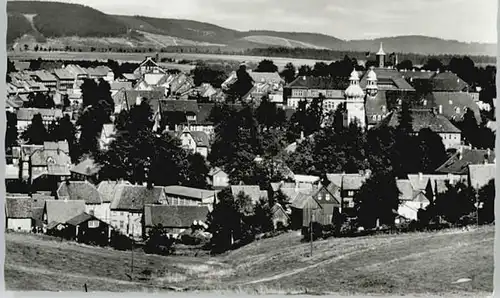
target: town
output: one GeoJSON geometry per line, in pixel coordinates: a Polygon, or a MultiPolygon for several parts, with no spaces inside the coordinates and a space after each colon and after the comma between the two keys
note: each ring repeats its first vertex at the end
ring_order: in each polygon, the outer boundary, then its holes
{"type": "Polygon", "coordinates": [[[298,231],[305,242],[342,237],[350,238],[388,233],[407,233],[494,224],[494,211],[496,160],[494,150],[496,128],[495,113],[496,97],[495,66],[477,67],[469,57],[454,57],[446,64],[431,57],[425,65],[415,66],[408,60],[399,61],[396,53],[386,53],[381,43],[363,64],[349,57],[330,63],[317,62],[314,66],[288,64],[280,71],[269,57],[251,68],[243,61],[231,69],[218,64],[199,63],[189,72],[161,67],[160,54],[145,56],[141,63],[31,60],[8,60],[6,112],[6,231],[17,233],[45,234],[56,239],[124,250],[140,247],[148,254],[181,255],[187,251],[202,250],[213,256],[260,240],[298,231]]]}

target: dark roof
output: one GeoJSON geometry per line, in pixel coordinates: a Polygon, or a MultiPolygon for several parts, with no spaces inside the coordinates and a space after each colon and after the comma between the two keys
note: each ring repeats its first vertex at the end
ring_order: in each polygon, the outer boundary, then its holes
{"type": "Polygon", "coordinates": [[[435,75],[431,80],[432,90],[435,91],[455,91],[453,92],[465,91],[469,88],[468,84],[455,74],[451,72],[443,72],[435,75]]]}
{"type": "Polygon", "coordinates": [[[285,87],[290,88],[297,89],[295,88],[314,89],[322,89],[341,90],[345,90],[349,85],[348,78],[319,77],[318,77],[310,76],[300,76],[285,87]]]}
{"type": "Polygon", "coordinates": [[[163,188],[156,186],[149,188],[147,186],[137,185],[120,185],[120,191],[115,193],[114,198],[111,203],[111,210],[124,210],[135,211],[139,212],[143,210],[145,204],[155,204],[160,203],[163,197],[163,188]]]}
{"type": "Polygon", "coordinates": [[[145,226],[152,227],[160,224],[164,227],[181,228],[186,228],[191,226],[195,220],[204,222],[206,221],[209,210],[207,206],[184,206],[162,205],[146,205],[144,208],[144,216],[145,226]]]}
{"type": "Polygon", "coordinates": [[[437,73],[433,71],[404,71],[400,73],[403,75],[401,76],[407,80],[414,80],[418,79],[429,80],[437,73]]]}
{"type": "Polygon", "coordinates": [[[6,215],[7,218],[32,218],[32,201],[30,197],[6,197],[5,205],[6,215]]]}
{"type": "Polygon", "coordinates": [[[471,165],[483,164],[486,160],[490,163],[494,163],[495,159],[495,154],[494,150],[489,150],[473,149],[463,148],[461,151],[459,150],[454,154],[444,163],[435,171],[439,173],[463,174],[467,174],[468,166],[471,165]]]}
{"type": "Polygon", "coordinates": [[[162,112],[170,111],[185,112],[197,113],[198,111],[198,105],[196,101],[194,100],[166,100],[161,102],[161,108],[162,112]]]}
{"type": "Polygon", "coordinates": [[[88,214],[85,212],[82,213],[66,221],[66,224],[74,226],[76,226],[86,222],[90,220],[97,220],[101,222],[103,222],[94,216],[89,214],[88,214]]]}
{"type": "Polygon", "coordinates": [[[61,183],[57,191],[57,195],[59,199],[79,200],[83,200],[87,204],[101,204],[102,202],[101,196],[96,187],[87,181],[69,181],[61,183]]]}
{"type": "MultiPolygon", "coordinates": [[[[432,110],[428,109],[422,109],[420,110],[414,109],[409,111],[412,116],[412,120],[413,132],[418,132],[424,128],[430,128],[433,132],[440,133],[460,133],[461,131],[456,127],[447,119],[443,115],[435,114],[432,110]]],[[[399,123],[398,114],[400,113],[397,111],[393,111],[385,118],[379,123],[379,126],[387,126],[396,127],[399,123]]]]}
{"type": "MultiPolygon", "coordinates": [[[[403,78],[403,74],[395,69],[377,68],[373,68],[374,71],[377,77],[377,84],[379,90],[391,90],[412,91],[416,90],[403,78]]],[[[367,85],[367,78],[368,70],[363,76],[360,81],[360,86],[364,89],[367,85]]]]}
{"type": "Polygon", "coordinates": [[[146,99],[150,105],[154,113],[158,109],[159,101],[165,99],[164,87],[163,90],[126,90],[122,89],[117,92],[113,97],[115,105],[119,105],[123,103],[128,103],[128,106],[131,107],[136,104],[137,98],[146,99]]]}
{"type": "Polygon", "coordinates": [[[429,107],[439,108],[440,106],[442,109],[442,114],[449,119],[454,119],[458,120],[462,119],[468,109],[472,110],[477,121],[479,124],[481,120],[480,111],[478,105],[474,102],[470,94],[463,92],[433,92],[428,94],[425,98],[429,107]]]}
{"type": "Polygon", "coordinates": [[[81,200],[47,200],[45,203],[45,209],[47,213],[47,223],[51,223],[53,222],[60,223],[64,223],[68,220],[85,211],[85,201],[81,200]]]}
{"type": "Polygon", "coordinates": [[[72,168],[70,171],[81,175],[89,176],[93,176],[100,172],[100,165],[96,164],[92,158],[88,157],[72,168]]]}

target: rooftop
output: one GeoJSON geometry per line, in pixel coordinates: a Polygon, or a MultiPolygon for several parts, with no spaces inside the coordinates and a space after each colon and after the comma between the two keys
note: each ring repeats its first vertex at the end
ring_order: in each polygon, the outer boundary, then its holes
{"type": "MultiPolygon", "coordinates": [[[[430,129],[436,133],[460,133],[461,131],[456,127],[445,117],[432,111],[431,109],[422,109],[420,110],[414,109],[410,111],[412,118],[412,124],[413,132],[418,133],[421,129],[426,128],[430,129]]],[[[397,127],[399,123],[399,111],[392,111],[389,115],[380,122],[379,126],[386,126],[397,127]]]]}
{"type": "Polygon", "coordinates": [[[60,200],[66,199],[71,200],[80,200],[85,201],[86,204],[101,204],[102,202],[101,196],[96,187],[87,181],[67,181],[61,183],[57,191],[57,195],[60,200]]]}

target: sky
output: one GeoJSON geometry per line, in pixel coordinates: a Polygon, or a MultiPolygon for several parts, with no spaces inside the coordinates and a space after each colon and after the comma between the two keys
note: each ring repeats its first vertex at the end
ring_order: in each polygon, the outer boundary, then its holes
{"type": "Polygon", "coordinates": [[[497,0],[181,0],[177,1],[155,0],[69,0],[60,1],[87,5],[109,14],[138,15],[157,17],[187,19],[215,24],[220,26],[243,31],[262,29],[281,31],[310,32],[327,34],[347,40],[406,35],[423,35],[469,42],[487,42],[496,43],[497,39],[497,0]]]}

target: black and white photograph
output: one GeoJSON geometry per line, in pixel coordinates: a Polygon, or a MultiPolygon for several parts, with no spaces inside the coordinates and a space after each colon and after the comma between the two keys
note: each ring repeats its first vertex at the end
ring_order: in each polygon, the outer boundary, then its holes
{"type": "Polygon", "coordinates": [[[6,291],[36,291],[84,293],[100,292],[223,295],[281,295],[493,297],[494,279],[496,140],[497,0],[180,0],[103,0],[15,1],[6,1],[5,176],[4,282],[6,291]]]}

